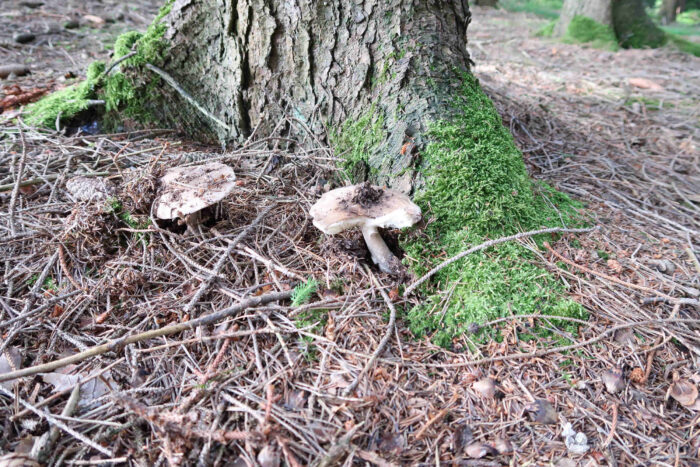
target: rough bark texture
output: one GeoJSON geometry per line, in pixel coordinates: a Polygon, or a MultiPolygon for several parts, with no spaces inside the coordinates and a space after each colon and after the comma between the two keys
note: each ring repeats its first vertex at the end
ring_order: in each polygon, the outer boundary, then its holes
{"type": "Polygon", "coordinates": [[[572,19],[576,16],[584,16],[590,18],[603,25],[612,27],[613,23],[612,0],[565,0],[562,8],[561,13],[554,30],[554,35],[560,37],[565,35],[572,19]]]}
{"type": "Polygon", "coordinates": [[[667,38],[664,32],[654,24],[647,14],[642,0],[613,0],[613,20],[615,33],[622,47],[629,48],[656,48],[666,43],[667,38]]]}
{"type": "Polygon", "coordinates": [[[177,0],[164,20],[168,27],[165,36],[169,49],[162,67],[201,104],[227,125],[226,129],[184,103],[174,93],[164,117],[201,137],[203,131],[225,142],[245,138],[254,128],[259,136],[269,134],[284,114],[302,121],[320,135],[328,126],[337,128],[372,112],[384,119],[385,130],[368,162],[379,180],[407,192],[413,184],[415,151],[402,151],[403,145],[414,137],[419,148],[421,135],[428,122],[446,117],[451,107],[449,103],[464,74],[469,72],[469,58],[466,48],[467,28],[470,16],[467,0],[367,0],[359,2],[348,0],[177,0]]]}

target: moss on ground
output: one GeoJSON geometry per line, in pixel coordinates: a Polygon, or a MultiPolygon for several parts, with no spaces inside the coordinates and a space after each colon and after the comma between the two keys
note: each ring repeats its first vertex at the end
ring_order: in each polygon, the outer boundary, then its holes
{"type": "MultiPolygon", "coordinates": [[[[558,226],[576,223],[578,203],[544,185],[533,183],[527,173],[522,156],[489,98],[484,94],[475,78],[466,76],[462,89],[462,94],[455,103],[461,112],[453,120],[434,123],[428,133],[429,143],[423,152],[425,186],[414,198],[431,220],[420,237],[407,235],[403,243],[407,256],[406,263],[420,276],[444,260],[484,240],[544,226],[558,226]]],[[[536,313],[580,317],[587,315],[581,305],[566,297],[566,288],[553,275],[533,262],[534,258],[528,249],[510,242],[467,257],[442,270],[421,288],[424,299],[421,304],[408,311],[407,318],[413,331],[419,335],[430,334],[437,344],[448,346],[452,340],[467,331],[470,324],[510,314],[536,313]]]]}
{"type": "Polygon", "coordinates": [[[597,48],[611,50],[618,50],[618,45],[615,33],[611,27],[604,25],[586,16],[576,15],[572,19],[563,38],[564,42],[577,43],[588,43],[597,48]]]}
{"type": "Polygon", "coordinates": [[[143,78],[143,73],[151,73],[140,69],[147,63],[160,63],[167,44],[162,40],[166,27],[161,21],[171,8],[175,0],[167,0],[145,33],[128,32],[118,37],[115,42],[112,60],[115,61],[134,50],[136,54],[123,62],[108,74],[105,73],[105,63],[95,62],[88,67],[85,80],[56,92],[27,107],[27,123],[36,126],[53,128],[57,119],[64,123],[76,119],[91,106],[92,100],[104,100],[107,119],[106,128],[115,127],[124,116],[146,122],[153,119],[152,114],[148,109],[157,97],[156,90],[161,78],[148,75],[148,79],[143,78]],[[137,72],[130,73],[131,69],[137,72]]]}
{"type": "Polygon", "coordinates": [[[681,51],[695,56],[700,58],[700,44],[683,39],[677,36],[672,34],[667,34],[668,38],[671,42],[674,45],[681,51]]]}
{"type": "Polygon", "coordinates": [[[554,20],[552,21],[551,21],[546,25],[537,31],[535,34],[538,37],[552,37],[554,33],[554,30],[558,21],[554,20]]]}

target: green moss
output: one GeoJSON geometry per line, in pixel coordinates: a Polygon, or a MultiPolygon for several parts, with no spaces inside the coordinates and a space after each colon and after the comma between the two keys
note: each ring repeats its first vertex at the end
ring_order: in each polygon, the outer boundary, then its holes
{"type": "Polygon", "coordinates": [[[700,44],[698,43],[688,41],[672,34],[668,34],[669,40],[681,51],[695,56],[700,58],[700,44]]]}
{"type": "Polygon", "coordinates": [[[94,62],[88,67],[85,81],[72,85],[47,96],[37,102],[26,107],[26,122],[30,125],[51,128],[55,128],[57,118],[62,122],[71,120],[90,107],[90,100],[97,98],[97,88],[99,84],[99,77],[105,68],[105,64],[101,62],[94,62]]]}
{"type": "Polygon", "coordinates": [[[123,117],[132,118],[143,122],[152,120],[153,116],[149,109],[158,98],[156,91],[161,79],[140,68],[147,63],[161,63],[167,44],[162,40],[166,27],[161,21],[171,8],[175,0],[168,0],[144,34],[136,32],[128,32],[119,36],[115,42],[113,61],[131,52],[133,47],[137,54],[123,62],[109,74],[105,75],[105,64],[101,62],[93,62],[88,68],[85,81],[52,94],[26,108],[27,113],[26,122],[32,125],[53,128],[57,117],[64,121],[68,121],[77,117],[89,107],[89,100],[94,99],[104,100],[107,119],[104,126],[108,129],[117,126],[123,117]]]}
{"type": "Polygon", "coordinates": [[[557,22],[558,21],[554,20],[550,22],[545,26],[538,30],[535,34],[538,37],[552,37],[554,32],[555,27],[557,22]]]}
{"type": "MultiPolygon", "coordinates": [[[[475,78],[469,76],[464,79],[461,95],[455,103],[460,111],[452,120],[434,123],[428,133],[429,143],[423,152],[425,186],[414,198],[431,220],[419,239],[409,234],[402,243],[407,255],[406,262],[418,276],[448,258],[484,240],[544,226],[557,226],[576,223],[578,203],[546,186],[533,183],[528,176],[522,156],[492,103],[480,88],[475,78]]],[[[447,346],[454,337],[465,332],[470,324],[513,313],[536,313],[581,317],[586,316],[583,307],[565,296],[566,289],[552,274],[534,263],[531,252],[515,243],[508,243],[467,257],[438,272],[422,289],[424,300],[406,314],[411,328],[418,335],[431,334],[436,343],[447,346]]]]}
{"type": "Polygon", "coordinates": [[[566,42],[577,43],[590,43],[593,47],[598,48],[612,50],[619,49],[614,31],[610,27],[602,24],[586,16],[575,15],[570,22],[563,40],[566,42]]]}
{"type": "Polygon", "coordinates": [[[344,160],[339,164],[343,170],[343,174],[352,181],[359,181],[365,179],[377,169],[370,169],[368,162],[369,155],[374,152],[385,137],[384,120],[384,115],[376,109],[375,105],[372,105],[369,110],[355,120],[349,119],[337,128],[332,128],[329,134],[329,141],[336,154],[344,160]]]}

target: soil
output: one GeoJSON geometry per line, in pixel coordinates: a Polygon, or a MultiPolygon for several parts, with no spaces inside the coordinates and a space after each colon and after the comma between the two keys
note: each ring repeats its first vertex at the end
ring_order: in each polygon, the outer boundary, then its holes
{"type": "Polygon", "coordinates": [[[360,185],[359,185],[355,193],[350,200],[351,203],[358,205],[366,209],[369,209],[379,203],[384,193],[383,189],[373,187],[370,182],[366,182],[360,185]]]}

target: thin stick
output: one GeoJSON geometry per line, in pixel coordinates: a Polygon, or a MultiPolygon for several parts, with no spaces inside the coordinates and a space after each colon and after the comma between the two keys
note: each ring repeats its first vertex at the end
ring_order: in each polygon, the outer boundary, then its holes
{"type": "Polygon", "coordinates": [[[344,390],[343,395],[348,396],[358,385],[360,381],[374,364],[388,343],[392,336],[395,324],[396,312],[394,305],[379,283],[374,275],[369,268],[365,266],[365,267],[373,282],[378,288],[382,297],[390,310],[390,316],[388,325],[384,335],[377,348],[362,370],[348,387],[344,390]]]}
{"type": "Polygon", "coordinates": [[[570,229],[569,228],[548,228],[524,232],[497,239],[487,241],[479,245],[473,247],[445,261],[431,270],[408,287],[404,293],[404,297],[408,296],[419,286],[435,274],[441,270],[462,258],[472,253],[488,248],[492,246],[510,241],[541,234],[552,233],[580,233],[591,232],[598,227],[588,228],[580,228],[570,229]]]}
{"type": "Polygon", "coordinates": [[[449,364],[424,364],[422,366],[440,368],[457,368],[482,365],[501,361],[505,361],[540,357],[549,354],[581,348],[598,342],[620,330],[639,326],[658,325],[674,323],[700,324],[700,319],[662,319],[658,320],[649,320],[632,323],[626,323],[608,329],[594,337],[576,344],[556,347],[525,353],[519,353],[511,354],[495,357],[489,357],[476,360],[449,364]]]}
{"type": "Polygon", "coordinates": [[[15,174],[16,179],[12,190],[9,208],[9,221],[11,234],[14,238],[16,231],[14,221],[15,208],[16,204],[22,177],[25,165],[27,152],[26,151],[26,141],[21,126],[19,126],[19,132],[22,145],[22,151],[16,175],[15,174]]]}
{"type": "Polygon", "coordinates": [[[12,392],[5,389],[4,387],[0,386],[0,393],[5,395],[18,402],[30,411],[47,420],[51,424],[63,430],[83,443],[100,452],[108,456],[113,457],[113,452],[97,444],[69,427],[61,421],[50,414],[36,408],[22,399],[15,396],[12,392]]]}
{"type": "Polygon", "coordinates": [[[206,280],[201,283],[199,289],[185,306],[183,310],[185,314],[189,313],[190,309],[199,301],[202,296],[209,288],[219,274],[225,263],[234,249],[243,238],[248,234],[250,230],[262,221],[274,206],[270,206],[261,212],[251,224],[250,224],[230,242],[226,250],[219,259],[212,270],[213,274],[208,275],[206,280]]]}
{"type": "Polygon", "coordinates": [[[193,330],[200,326],[211,324],[226,318],[248,308],[275,301],[289,299],[293,291],[276,292],[246,299],[237,304],[220,311],[186,322],[144,332],[108,343],[92,347],[87,350],[71,356],[51,362],[4,374],[0,374],[0,382],[6,381],[39,373],[52,371],[65,366],[83,361],[91,357],[104,354],[118,347],[127,345],[153,338],[175,334],[187,330],[193,330]]]}
{"type": "MultiPolygon", "coordinates": [[[[679,299],[678,299],[649,287],[637,285],[632,283],[626,282],[616,278],[600,272],[598,272],[584,266],[578,264],[556,252],[546,241],[544,245],[555,257],[569,265],[595,276],[601,277],[612,282],[634,289],[644,291],[664,298],[668,300],[672,303],[676,303],[679,299]]],[[[683,301],[688,304],[687,300],[683,301]]],[[[699,303],[696,299],[694,302],[699,303]]],[[[693,304],[693,302],[688,303],[693,304]]]]}
{"type": "Polygon", "coordinates": [[[220,126],[231,132],[231,128],[207,110],[200,104],[186,91],[165,71],[149,63],[145,63],[145,67],[157,74],[162,78],[182,96],[186,100],[204,115],[220,126]]]}

